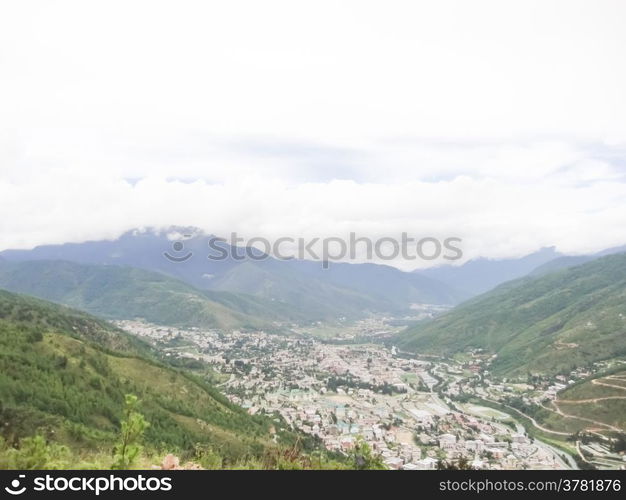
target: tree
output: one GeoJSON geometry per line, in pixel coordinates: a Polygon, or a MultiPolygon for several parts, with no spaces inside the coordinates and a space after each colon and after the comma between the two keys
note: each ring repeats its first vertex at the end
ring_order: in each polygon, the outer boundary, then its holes
{"type": "Polygon", "coordinates": [[[125,397],[124,419],[121,423],[121,431],[120,440],[114,449],[114,462],[112,466],[113,469],[128,469],[134,462],[141,451],[141,447],[140,442],[144,432],[149,425],[142,414],[137,411],[138,403],[138,397],[128,393],[125,397]]]}
{"type": "Polygon", "coordinates": [[[438,470],[474,470],[469,461],[466,457],[460,457],[456,464],[452,461],[448,462],[442,459],[438,461],[436,466],[438,470]]]}
{"type": "Polygon", "coordinates": [[[46,439],[40,434],[20,439],[18,447],[14,448],[7,445],[3,438],[0,435],[0,469],[20,469],[24,470],[45,469],[54,469],[66,467],[70,458],[69,450],[64,446],[54,443],[47,443],[46,439]]]}
{"type": "Polygon", "coordinates": [[[361,470],[379,470],[386,469],[383,463],[381,455],[377,454],[374,454],[371,448],[362,438],[358,438],[356,443],[350,455],[350,457],[354,469],[361,470]]]}

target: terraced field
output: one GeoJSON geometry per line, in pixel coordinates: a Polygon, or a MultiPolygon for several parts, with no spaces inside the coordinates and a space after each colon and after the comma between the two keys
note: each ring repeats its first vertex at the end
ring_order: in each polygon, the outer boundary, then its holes
{"type": "Polygon", "coordinates": [[[602,434],[626,431],[626,370],[600,378],[594,379],[572,387],[560,394],[557,400],[547,407],[574,425],[577,430],[585,430],[602,434]]]}

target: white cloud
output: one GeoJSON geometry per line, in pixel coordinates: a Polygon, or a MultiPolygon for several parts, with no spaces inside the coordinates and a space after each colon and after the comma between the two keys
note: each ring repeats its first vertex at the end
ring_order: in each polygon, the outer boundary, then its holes
{"type": "MultiPolygon", "coordinates": [[[[261,236],[273,239],[283,236],[321,237],[346,236],[351,231],[369,237],[398,236],[405,231],[411,236],[462,237],[466,258],[482,255],[492,257],[518,256],[555,243],[560,251],[580,253],[622,244],[626,241],[626,184],[609,181],[572,184],[568,175],[547,177],[545,183],[511,182],[507,179],[458,177],[438,182],[410,181],[394,183],[358,183],[350,180],[295,184],[251,176],[232,182],[218,183],[169,181],[158,177],[145,178],[133,184],[100,176],[50,170],[43,176],[25,183],[0,183],[0,211],[11,216],[2,217],[0,247],[28,247],[38,244],[113,237],[133,227],[180,225],[194,225],[216,234],[226,236],[234,231],[247,238],[261,236]]],[[[417,267],[414,262],[398,263],[402,267],[417,267]]]]}
{"type": "Polygon", "coordinates": [[[553,243],[566,252],[584,252],[626,242],[625,152],[626,148],[626,69],[624,62],[626,4],[620,1],[458,1],[327,2],[171,2],[151,1],[91,3],[77,1],[4,3],[0,9],[0,248],[108,237],[139,225],[195,224],[215,233],[278,236],[283,234],[323,236],[354,230],[367,236],[406,232],[464,236],[468,256],[516,256],[553,243]]]}

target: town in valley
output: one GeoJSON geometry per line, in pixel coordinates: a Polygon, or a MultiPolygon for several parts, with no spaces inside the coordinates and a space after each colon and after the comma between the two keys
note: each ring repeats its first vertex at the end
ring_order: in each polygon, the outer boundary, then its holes
{"type": "MultiPolygon", "coordinates": [[[[210,367],[212,380],[229,399],[252,414],[262,413],[281,420],[288,426],[309,435],[328,451],[347,454],[360,442],[367,443],[389,469],[426,470],[459,463],[475,469],[576,469],[581,461],[612,469],[624,468],[626,460],[612,449],[609,441],[585,442],[577,436],[571,436],[565,449],[549,439],[552,434],[562,438],[565,433],[544,428],[523,410],[523,404],[535,404],[547,408],[561,390],[589,375],[588,370],[578,370],[567,377],[539,378],[532,384],[492,378],[489,369],[493,356],[478,350],[451,359],[410,355],[384,342],[402,327],[400,321],[383,317],[374,317],[355,322],[329,326],[318,324],[292,327],[280,334],[260,331],[226,331],[160,326],[137,320],[118,321],[117,325],[149,342],[165,356],[210,367]],[[515,408],[510,401],[521,402],[515,408]]],[[[428,312],[418,311],[420,318],[430,316],[428,312]]]]}

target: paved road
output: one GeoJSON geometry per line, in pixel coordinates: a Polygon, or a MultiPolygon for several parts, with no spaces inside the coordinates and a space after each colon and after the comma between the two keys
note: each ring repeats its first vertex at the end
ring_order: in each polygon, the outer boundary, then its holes
{"type": "Polygon", "coordinates": [[[538,439],[534,439],[537,445],[549,450],[555,454],[558,462],[566,468],[577,470],[579,469],[577,464],[573,457],[567,453],[561,450],[538,439]]]}
{"type": "Polygon", "coordinates": [[[547,433],[563,436],[570,436],[570,433],[555,431],[546,428],[537,423],[534,418],[526,414],[515,408],[505,404],[492,400],[484,398],[485,400],[505,407],[509,409],[530,420],[535,427],[547,433]]]}
{"type": "MultiPolygon", "coordinates": [[[[534,443],[539,447],[549,451],[555,455],[557,461],[563,468],[568,469],[578,470],[578,466],[574,458],[567,453],[559,449],[540,440],[535,438],[534,443]]],[[[521,434],[527,433],[525,427],[518,422],[511,415],[511,417],[515,422],[517,432],[521,434]]]]}

